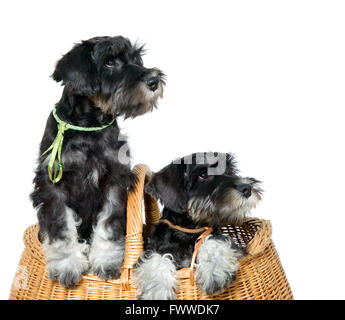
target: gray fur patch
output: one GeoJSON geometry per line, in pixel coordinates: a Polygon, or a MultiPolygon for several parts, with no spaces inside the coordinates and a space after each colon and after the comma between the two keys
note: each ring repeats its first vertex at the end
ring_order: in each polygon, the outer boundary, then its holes
{"type": "Polygon", "coordinates": [[[207,294],[212,294],[218,292],[222,292],[235,278],[239,265],[238,259],[242,256],[241,252],[231,247],[231,240],[229,239],[224,240],[215,238],[211,236],[208,236],[201,245],[199,249],[195,274],[195,281],[200,289],[207,294]]]}
{"type": "Polygon", "coordinates": [[[42,247],[46,257],[48,274],[49,278],[53,280],[58,280],[63,286],[70,287],[76,285],[79,281],[82,275],[89,270],[89,263],[87,258],[87,254],[89,250],[89,246],[84,242],[79,242],[78,239],[77,227],[79,222],[75,220],[73,210],[66,206],[65,213],[66,225],[66,229],[63,234],[65,238],[62,240],[51,241],[45,235],[42,247]]]}
{"type": "Polygon", "coordinates": [[[175,266],[172,260],[172,256],[168,254],[161,255],[157,253],[153,253],[147,258],[141,258],[141,261],[134,271],[135,282],[138,290],[137,294],[137,298],[143,300],[171,300],[176,299],[176,282],[177,284],[176,275],[177,275],[175,266]]]}
{"type": "Polygon", "coordinates": [[[112,214],[114,206],[118,205],[117,188],[112,188],[108,194],[107,201],[104,206],[103,209],[99,214],[97,224],[94,228],[91,243],[91,247],[89,255],[89,260],[91,264],[92,273],[93,272],[98,275],[101,279],[105,280],[119,277],[124,257],[124,252],[125,242],[124,237],[117,241],[111,241],[112,231],[106,226],[106,222],[110,215],[112,214]]]}

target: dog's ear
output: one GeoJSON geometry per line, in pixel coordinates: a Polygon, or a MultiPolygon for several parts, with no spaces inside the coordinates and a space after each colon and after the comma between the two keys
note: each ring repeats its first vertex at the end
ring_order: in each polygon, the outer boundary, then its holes
{"type": "Polygon", "coordinates": [[[97,90],[98,85],[97,80],[97,70],[93,60],[92,54],[94,42],[90,41],[84,41],[81,43],[76,45],[57,62],[55,70],[52,76],[54,80],[58,82],[62,81],[63,85],[74,93],[89,96],[93,95],[97,90]]]}
{"type": "Polygon", "coordinates": [[[183,213],[187,211],[187,194],[185,188],[185,182],[184,180],[185,176],[184,171],[185,173],[184,165],[180,164],[174,164],[172,163],[158,172],[153,174],[151,179],[145,188],[145,192],[149,194],[155,198],[155,199],[160,201],[163,205],[169,209],[179,213],[183,213]]]}

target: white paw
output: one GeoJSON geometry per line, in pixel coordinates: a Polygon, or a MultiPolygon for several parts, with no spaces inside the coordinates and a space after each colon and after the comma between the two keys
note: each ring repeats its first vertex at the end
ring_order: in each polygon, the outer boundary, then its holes
{"type": "Polygon", "coordinates": [[[125,248],[124,239],[115,242],[107,241],[102,241],[94,242],[91,248],[89,256],[89,260],[91,264],[91,271],[103,280],[114,279],[119,278],[124,258],[124,252],[125,248]]]}
{"type": "Polygon", "coordinates": [[[52,280],[58,280],[60,284],[66,287],[72,287],[76,285],[80,280],[83,275],[89,271],[89,263],[85,255],[81,254],[80,255],[68,256],[60,260],[54,260],[49,262],[47,266],[48,273],[48,277],[52,280]]]}
{"type": "Polygon", "coordinates": [[[137,293],[137,299],[142,300],[172,300],[176,299],[176,268],[169,254],[161,255],[157,253],[153,253],[147,258],[142,257],[134,271],[135,282],[138,290],[137,293]]]}
{"type": "Polygon", "coordinates": [[[219,239],[208,237],[200,247],[198,254],[197,267],[195,273],[195,281],[200,289],[207,294],[213,294],[217,292],[222,292],[230,284],[235,280],[239,265],[238,259],[243,255],[238,250],[231,248],[231,244],[230,240],[224,241],[223,239],[219,239]]]}

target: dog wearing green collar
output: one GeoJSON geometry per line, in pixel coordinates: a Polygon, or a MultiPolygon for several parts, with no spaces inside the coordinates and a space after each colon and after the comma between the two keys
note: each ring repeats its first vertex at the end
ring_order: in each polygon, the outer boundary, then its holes
{"type": "Polygon", "coordinates": [[[78,283],[82,275],[90,271],[105,280],[119,277],[124,255],[125,223],[125,213],[127,193],[135,179],[130,168],[130,154],[126,139],[120,132],[116,117],[133,118],[153,110],[163,93],[164,75],[158,68],[144,68],[142,57],[143,47],[132,43],[124,37],[98,37],[83,41],[75,46],[58,61],[52,78],[64,86],[62,96],[49,116],[40,146],[40,152],[34,180],[34,190],[30,196],[37,211],[40,229],[39,235],[46,258],[48,275],[51,280],[57,280],[66,287],[72,287],[78,283]]]}

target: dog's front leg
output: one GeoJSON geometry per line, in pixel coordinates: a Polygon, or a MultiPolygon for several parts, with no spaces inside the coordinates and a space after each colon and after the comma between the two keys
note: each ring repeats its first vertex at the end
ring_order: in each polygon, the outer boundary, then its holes
{"type": "Polygon", "coordinates": [[[112,187],[109,191],[101,212],[98,213],[97,217],[97,221],[93,228],[93,234],[91,240],[91,247],[89,255],[89,260],[91,264],[91,268],[92,272],[98,275],[101,279],[105,280],[117,278],[119,277],[124,257],[125,237],[124,238],[125,226],[125,208],[127,191],[118,187],[112,187]]]}
{"type": "Polygon", "coordinates": [[[141,300],[171,300],[176,299],[176,274],[177,276],[176,268],[173,262],[173,257],[169,254],[149,253],[145,252],[139,260],[135,268],[134,275],[135,281],[137,288],[137,298],[141,300]]]}
{"type": "Polygon", "coordinates": [[[214,237],[209,235],[202,244],[199,249],[195,274],[195,281],[200,289],[207,294],[213,294],[217,292],[221,292],[230,284],[235,280],[237,271],[239,267],[238,259],[243,255],[243,253],[232,247],[231,240],[222,236],[214,237]]]}
{"type": "Polygon", "coordinates": [[[47,265],[48,277],[52,280],[58,280],[63,286],[70,287],[76,285],[79,281],[82,275],[86,273],[89,269],[89,263],[87,257],[89,246],[84,242],[79,241],[77,229],[78,223],[76,216],[73,210],[64,204],[61,197],[58,196],[48,203],[42,205],[39,211],[38,215],[40,222],[40,235],[42,238],[42,247],[45,254],[47,265]]]}

